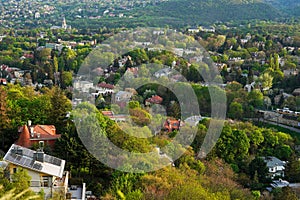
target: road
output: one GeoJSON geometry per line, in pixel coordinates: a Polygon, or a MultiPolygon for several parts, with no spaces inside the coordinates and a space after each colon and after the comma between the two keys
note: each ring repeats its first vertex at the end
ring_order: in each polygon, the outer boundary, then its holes
{"type": "Polygon", "coordinates": [[[259,121],[263,121],[262,122],[278,126],[288,129],[295,132],[300,133],[300,129],[285,125],[281,124],[278,123],[278,125],[276,122],[272,122],[267,120],[262,119],[259,121]]]}

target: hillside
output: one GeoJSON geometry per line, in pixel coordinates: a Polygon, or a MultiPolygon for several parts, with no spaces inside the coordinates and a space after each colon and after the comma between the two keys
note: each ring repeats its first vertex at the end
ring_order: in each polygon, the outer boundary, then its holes
{"type": "Polygon", "coordinates": [[[292,17],[296,17],[300,16],[300,12],[299,14],[300,8],[300,1],[298,0],[264,0],[265,3],[269,3],[268,4],[273,6],[279,10],[287,16],[292,17]]]}
{"type": "MultiPolygon", "coordinates": [[[[127,27],[146,26],[158,26],[162,27],[167,25],[173,27],[193,26],[198,24],[207,25],[219,21],[225,22],[230,21],[238,21],[256,19],[269,20],[273,20],[284,16],[281,12],[270,4],[257,0],[228,0],[230,1],[222,0],[171,0],[163,2],[156,5],[150,5],[143,8],[134,8],[125,15],[130,15],[134,18],[111,19],[103,18],[94,22],[90,21],[89,26],[97,26],[118,27],[123,26],[127,27]]],[[[83,25],[84,21],[83,20],[79,24],[83,25]]]]}
{"type": "Polygon", "coordinates": [[[234,0],[229,1],[221,0],[192,0],[188,1],[184,0],[174,0],[172,1],[164,2],[157,6],[150,6],[145,9],[141,10],[137,10],[137,14],[143,13],[144,17],[152,17],[159,21],[168,17],[185,24],[197,24],[206,22],[209,23],[217,21],[245,20],[254,19],[274,19],[282,16],[282,13],[269,4],[258,1],[234,0]]]}

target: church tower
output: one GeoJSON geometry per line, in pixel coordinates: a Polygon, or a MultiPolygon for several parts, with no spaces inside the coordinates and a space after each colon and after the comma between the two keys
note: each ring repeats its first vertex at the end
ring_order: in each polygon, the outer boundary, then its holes
{"type": "Polygon", "coordinates": [[[63,18],[62,27],[63,29],[67,29],[67,26],[65,17],[63,18]]]}

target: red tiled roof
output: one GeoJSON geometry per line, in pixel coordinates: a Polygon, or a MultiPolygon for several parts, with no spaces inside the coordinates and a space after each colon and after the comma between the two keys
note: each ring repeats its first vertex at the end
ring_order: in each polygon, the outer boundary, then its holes
{"type": "Polygon", "coordinates": [[[17,140],[16,144],[24,147],[29,148],[37,141],[56,140],[56,139],[60,138],[61,135],[56,134],[56,131],[55,126],[51,125],[37,125],[29,127],[26,125],[22,126],[18,131],[21,132],[18,140],[17,140]],[[30,129],[32,129],[33,133],[34,134],[31,134],[30,129]]]}
{"type": "Polygon", "coordinates": [[[157,95],[156,95],[152,97],[147,99],[146,102],[148,102],[156,104],[161,104],[163,100],[163,98],[157,95]]]}
{"type": "Polygon", "coordinates": [[[172,119],[167,119],[164,124],[164,128],[170,132],[173,130],[179,130],[180,128],[180,122],[181,124],[180,120],[172,119]]]}
{"type": "Polygon", "coordinates": [[[134,67],[126,69],[134,74],[133,75],[137,76],[138,74],[138,70],[140,70],[136,67],[134,67]]]}
{"type": "Polygon", "coordinates": [[[26,52],[23,56],[27,58],[34,58],[34,55],[32,54],[26,54],[26,52]]]}
{"type": "Polygon", "coordinates": [[[30,147],[31,145],[30,137],[30,133],[28,128],[27,125],[25,125],[20,128],[19,129],[19,130],[21,133],[16,144],[24,147],[30,147]]]}
{"type": "Polygon", "coordinates": [[[98,87],[110,89],[114,89],[114,85],[108,84],[104,82],[101,83],[97,85],[100,86],[98,87]]]}
{"type": "Polygon", "coordinates": [[[113,116],[113,112],[111,111],[101,111],[104,116],[112,117],[113,116]]]}

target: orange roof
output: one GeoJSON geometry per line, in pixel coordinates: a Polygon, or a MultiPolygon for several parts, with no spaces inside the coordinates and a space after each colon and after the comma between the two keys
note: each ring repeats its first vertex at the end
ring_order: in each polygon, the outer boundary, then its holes
{"type": "Polygon", "coordinates": [[[19,138],[16,143],[18,145],[28,148],[32,146],[34,142],[38,141],[51,140],[55,140],[61,137],[58,134],[57,136],[55,126],[51,125],[36,125],[28,127],[29,126],[25,125],[20,128],[19,127],[19,132],[21,132],[19,138]]]}
{"type": "Polygon", "coordinates": [[[163,98],[157,95],[153,96],[152,97],[147,99],[146,101],[152,103],[157,104],[161,104],[163,100],[163,98]]]}
{"type": "Polygon", "coordinates": [[[173,130],[179,130],[181,125],[181,124],[180,120],[172,119],[167,119],[164,124],[164,128],[170,132],[173,130]]]}
{"type": "Polygon", "coordinates": [[[113,112],[111,111],[101,111],[104,116],[109,116],[107,117],[113,116],[113,112]]]}
{"type": "Polygon", "coordinates": [[[20,133],[21,131],[21,133],[19,137],[17,142],[15,143],[18,145],[26,147],[30,147],[31,145],[30,137],[30,133],[28,128],[27,125],[22,126],[19,130],[20,133]]]}
{"type": "Polygon", "coordinates": [[[55,136],[56,135],[56,131],[55,126],[51,125],[35,125],[34,128],[34,132],[39,133],[42,135],[51,135],[55,136]]]}
{"type": "Polygon", "coordinates": [[[126,69],[131,72],[131,74],[132,72],[134,76],[137,76],[138,74],[138,70],[140,70],[136,67],[134,67],[126,69]]]}

